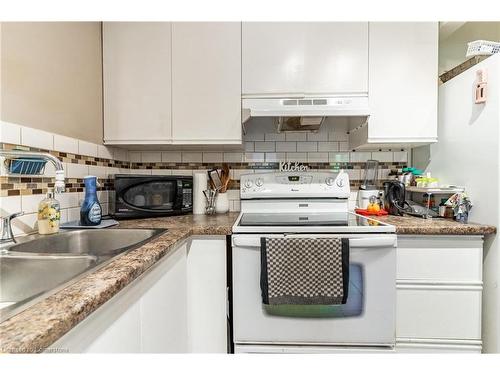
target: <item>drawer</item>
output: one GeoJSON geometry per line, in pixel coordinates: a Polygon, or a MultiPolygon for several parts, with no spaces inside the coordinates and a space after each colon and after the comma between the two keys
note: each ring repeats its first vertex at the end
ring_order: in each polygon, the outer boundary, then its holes
{"type": "Polygon", "coordinates": [[[398,285],[396,309],[396,337],[402,338],[442,339],[459,340],[481,340],[481,304],[482,288],[478,286],[451,287],[447,286],[432,286],[398,285]]]}
{"type": "Polygon", "coordinates": [[[398,236],[397,263],[397,279],[414,280],[436,280],[450,282],[459,282],[482,281],[482,254],[483,242],[480,237],[448,236],[420,236],[412,237],[398,236]]]}
{"type": "Polygon", "coordinates": [[[480,354],[482,350],[482,345],[452,344],[421,343],[398,343],[397,341],[395,348],[395,353],[412,353],[416,354],[435,353],[449,353],[480,354]]]}

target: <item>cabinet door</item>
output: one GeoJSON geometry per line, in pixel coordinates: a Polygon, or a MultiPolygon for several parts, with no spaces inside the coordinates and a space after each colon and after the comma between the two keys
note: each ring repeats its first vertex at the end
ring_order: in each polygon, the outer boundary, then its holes
{"type": "Polygon", "coordinates": [[[174,144],[182,144],[241,143],[241,23],[221,22],[214,23],[204,22],[186,23],[174,23],[172,31],[172,41],[173,133],[174,144]]]}
{"type": "Polygon", "coordinates": [[[437,140],[437,101],[438,79],[438,22],[406,22],[404,23],[369,23],[369,93],[371,112],[368,128],[368,137],[371,143],[400,142],[430,143],[437,140]]]}
{"type": "Polygon", "coordinates": [[[305,23],[305,62],[304,85],[306,94],[324,94],[333,93],[337,94],[346,93],[366,93],[368,89],[368,23],[338,22],[305,23]]]}
{"type": "Polygon", "coordinates": [[[148,276],[155,283],[145,292],[140,301],[141,309],[141,352],[146,353],[187,353],[187,300],[186,245],[184,245],[169,256],[153,269],[148,276]]]}
{"type": "Polygon", "coordinates": [[[187,294],[188,298],[187,309],[189,353],[227,353],[227,331],[226,254],[226,237],[210,236],[211,237],[194,238],[188,250],[187,263],[187,294]]]}
{"type": "Polygon", "coordinates": [[[104,97],[104,140],[106,144],[129,144],[168,143],[171,139],[171,24],[167,22],[103,22],[103,75],[104,97]]]}
{"type": "Polygon", "coordinates": [[[289,22],[283,23],[251,22],[242,24],[242,90],[245,95],[260,94],[287,94],[306,95],[340,93],[353,93],[366,92],[368,85],[368,23],[349,23],[339,22],[317,23],[289,22]]]}
{"type": "Polygon", "coordinates": [[[303,78],[305,67],[304,55],[305,45],[305,23],[293,22],[243,22],[242,27],[242,94],[279,94],[304,93],[303,78]]]}

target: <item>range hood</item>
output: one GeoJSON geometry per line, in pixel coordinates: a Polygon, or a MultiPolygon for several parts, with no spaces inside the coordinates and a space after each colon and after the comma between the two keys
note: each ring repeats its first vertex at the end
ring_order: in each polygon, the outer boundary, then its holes
{"type": "Polygon", "coordinates": [[[352,96],[307,97],[242,98],[242,102],[243,124],[253,117],[273,117],[276,124],[278,132],[295,131],[305,131],[314,132],[319,130],[326,117],[342,117],[355,118],[361,123],[366,123],[369,116],[368,96],[356,95],[352,96]]]}

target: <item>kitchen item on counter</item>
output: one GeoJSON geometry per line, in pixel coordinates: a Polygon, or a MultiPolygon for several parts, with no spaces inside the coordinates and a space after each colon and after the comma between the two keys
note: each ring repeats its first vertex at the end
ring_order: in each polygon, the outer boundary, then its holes
{"type": "Polygon", "coordinates": [[[320,346],[323,352],[333,351],[340,346],[347,348],[360,347],[391,351],[395,344],[396,262],[396,239],[395,228],[374,218],[368,218],[349,212],[350,178],[342,169],[339,173],[314,171],[262,173],[243,175],[240,182],[241,212],[232,229],[232,252],[233,340],[235,344],[235,352],[277,352],[287,350],[306,352],[320,346]],[[336,239],[340,237],[349,239],[349,276],[348,297],[345,305],[263,305],[258,276],[261,269],[261,239],[284,238],[336,239]]]}
{"type": "Polygon", "coordinates": [[[206,214],[206,203],[205,198],[203,192],[207,189],[208,183],[207,174],[204,172],[195,172],[193,176],[193,214],[206,214]]]}
{"type": "Polygon", "coordinates": [[[91,227],[81,225],[79,220],[72,221],[61,224],[60,227],[62,229],[101,229],[106,228],[120,224],[119,223],[119,222],[113,219],[108,218],[106,219],[102,218],[100,225],[90,226],[91,227]]]}
{"type": "Polygon", "coordinates": [[[224,163],[222,167],[221,174],[221,180],[222,186],[220,190],[221,193],[226,193],[229,184],[231,180],[230,177],[230,172],[228,164],[224,163]]]}
{"type": "Polygon", "coordinates": [[[451,206],[453,209],[455,220],[463,223],[467,223],[468,219],[469,213],[473,205],[470,199],[464,191],[463,193],[457,193],[452,196],[447,200],[445,204],[451,206]]]}
{"type": "Polygon", "coordinates": [[[448,218],[452,218],[454,217],[454,213],[453,208],[451,205],[447,205],[448,198],[442,198],[440,203],[438,211],[439,217],[448,218]]]}
{"type": "Polygon", "coordinates": [[[217,169],[213,169],[213,170],[208,171],[208,174],[210,182],[210,188],[218,191],[221,189],[222,185],[221,177],[218,170],[217,169]]]}
{"type": "Polygon", "coordinates": [[[261,254],[262,262],[260,276],[260,283],[262,295],[262,303],[266,305],[336,305],[345,304],[348,298],[349,268],[349,238],[319,238],[285,237],[283,238],[263,238],[261,244],[261,254]],[[316,267],[311,267],[312,263],[316,267]]]}
{"type": "Polygon", "coordinates": [[[408,205],[407,209],[404,213],[409,215],[418,217],[423,218],[429,218],[438,217],[438,213],[435,211],[427,207],[413,201],[409,200],[407,200],[407,205],[408,205]]]}
{"type": "Polygon", "coordinates": [[[357,208],[363,209],[367,209],[369,205],[370,201],[370,198],[374,196],[377,197],[379,196],[380,192],[379,190],[363,190],[359,189],[357,195],[357,208]]]}
{"type": "Polygon", "coordinates": [[[54,197],[54,191],[49,191],[44,199],[39,203],[37,220],[38,224],[38,233],[44,235],[58,233],[60,225],[60,204],[54,197]]]}
{"type": "Polygon", "coordinates": [[[206,202],[206,213],[209,215],[214,214],[216,209],[215,205],[218,192],[216,189],[208,189],[203,191],[204,196],[205,194],[206,202]]]}
{"type": "Polygon", "coordinates": [[[86,226],[93,226],[101,224],[102,214],[102,208],[98,200],[97,195],[97,177],[93,176],[84,176],[85,192],[85,197],[80,209],[80,221],[81,225],[86,226]]]}
{"type": "Polygon", "coordinates": [[[402,182],[394,180],[395,181],[384,182],[384,199],[385,209],[389,214],[394,215],[398,215],[402,216],[406,210],[407,206],[406,199],[405,186],[402,182]]]}
{"type": "Polygon", "coordinates": [[[380,204],[377,196],[374,195],[369,198],[369,203],[367,209],[367,211],[372,213],[376,213],[381,210],[380,204]]]}
{"type": "Polygon", "coordinates": [[[365,172],[363,182],[360,187],[358,191],[357,200],[357,207],[362,209],[366,209],[369,204],[369,200],[371,196],[378,196],[379,192],[377,188],[379,163],[377,160],[367,160],[365,167],[365,172]]]}
{"type": "Polygon", "coordinates": [[[229,210],[229,204],[228,193],[226,192],[219,192],[216,197],[215,204],[215,212],[218,213],[227,213],[229,210]]]}
{"type": "Polygon", "coordinates": [[[367,160],[365,166],[365,171],[363,183],[361,185],[360,189],[365,190],[375,190],[377,187],[378,178],[379,162],[378,160],[367,160]]]}
{"type": "Polygon", "coordinates": [[[192,212],[193,202],[193,176],[159,175],[136,175],[118,174],[114,176],[114,191],[110,193],[110,204],[109,211],[111,216],[118,219],[127,219],[179,215],[192,212]]]}
{"type": "Polygon", "coordinates": [[[366,209],[362,209],[356,208],[355,210],[355,214],[356,213],[363,216],[385,216],[389,214],[386,210],[382,209],[381,209],[378,211],[369,211],[366,209]]]}

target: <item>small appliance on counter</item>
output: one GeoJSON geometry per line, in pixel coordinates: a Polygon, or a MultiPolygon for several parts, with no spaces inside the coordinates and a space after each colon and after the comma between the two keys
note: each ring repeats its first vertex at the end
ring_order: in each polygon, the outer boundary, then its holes
{"type": "Polygon", "coordinates": [[[436,212],[432,211],[429,207],[425,207],[417,203],[407,199],[406,194],[406,188],[404,183],[395,179],[394,181],[390,181],[384,182],[384,207],[387,212],[392,215],[401,216],[404,214],[424,218],[434,217],[438,216],[436,212]]]}
{"type": "Polygon", "coordinates": [[[361,209],[367,209],[370,203],[370,198],[374,196],[374,197],[378,198],[379,194],[379,190],[377,188],[378,172],[379,166],[379,162],[376,160],[367,160],[365,167],[364,181],[359,190],[358,191],[357,207],[361,209]]]}
{"type": "Polygon", "coordinates": [[[109,211],[111,216],[117,219],[128,219],[179,215],[193,212],[193,177],[189,176],[139,175],[118,174],[114,176],[114,192],[110,192],[110,204],[109,211]]]}

